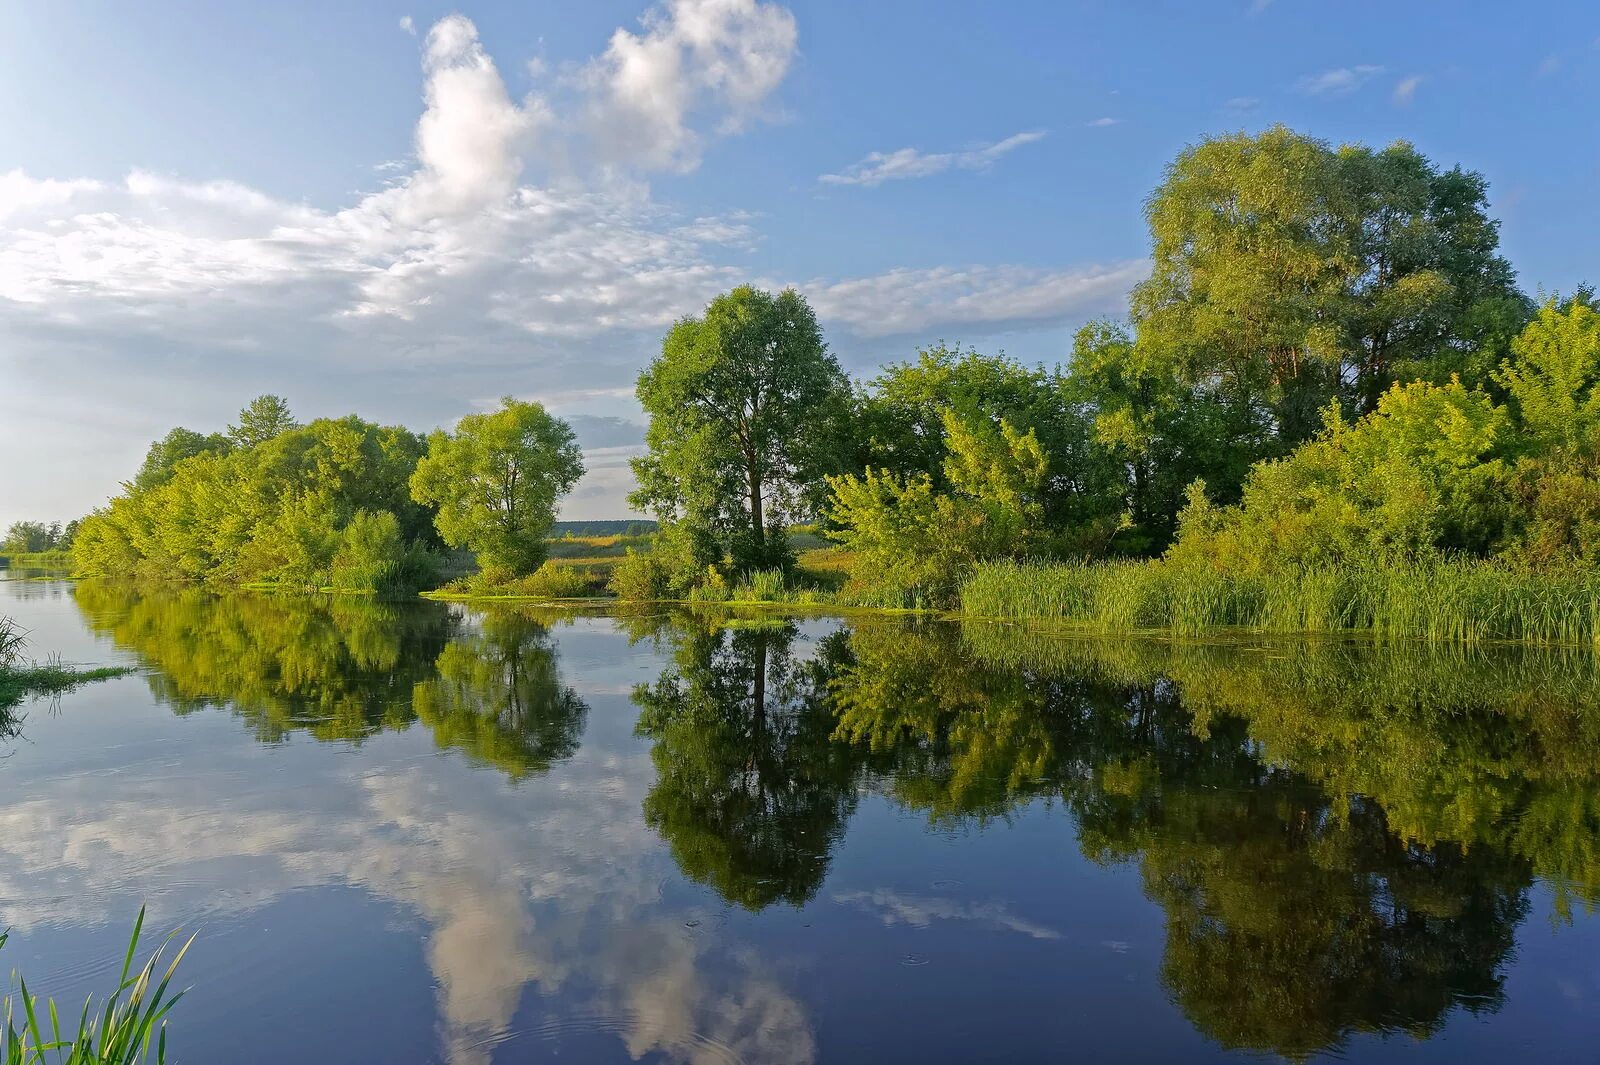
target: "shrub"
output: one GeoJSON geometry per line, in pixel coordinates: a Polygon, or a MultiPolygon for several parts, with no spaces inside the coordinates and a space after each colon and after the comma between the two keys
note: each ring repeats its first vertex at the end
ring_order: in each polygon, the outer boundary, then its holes
{"type": "Polygon", "coordinates": [[[433,584],[437,572],[436,561],[431,552],[414,544],[408,545],[403,540],[398,521],[393,513],[357,511],[340,535],[330,568],[330,580],[335,589],[394,594],[412,593],[433,584]]]}
{"type": "Polygon", "coordinates": [[[608,586],[611,591],[621,599],[639,601],[662,600],[670,597],[670,578],[664,561],[654,552],[643,552],[630,548],[625,556],[616,562],[612,569],[608,586]]]}
{"type": "Polygon", "coordinates": [[[532,574],[518,583],[518,590],[526,594],[556,599],[585,598],[593,596],[596,592],[596,580],[589,570],[582,567],[551,562],[546,562],[532,574]]]}

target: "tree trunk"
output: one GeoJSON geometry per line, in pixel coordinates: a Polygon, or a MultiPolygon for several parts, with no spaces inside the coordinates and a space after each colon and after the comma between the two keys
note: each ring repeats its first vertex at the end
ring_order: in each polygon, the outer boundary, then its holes
{"type": "Polygon", "coordinates": [[[766,544],[762,494],[762,482],[758,466],[752,461],[748,467],[749,492],[753,533],[757,547],[764,564],[766,544]]]}

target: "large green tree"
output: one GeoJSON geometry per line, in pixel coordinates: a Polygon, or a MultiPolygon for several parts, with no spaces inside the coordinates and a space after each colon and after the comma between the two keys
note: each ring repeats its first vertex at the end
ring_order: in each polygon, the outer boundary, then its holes
{"type": "Polygon", "coordinates": [[[1002,353],[992,355],[942,344],[918,351],[916,359],[887,367],[860,392],[853,421],[857,469],[874,469],[908,479],[925,474],[936,491],[949,488],[946,466],[952,450],[945,420],[952,413],[965,425],[1005,423],[1036,438],[1048,468],[1037,492],[1044,526],[1071,539],[1074,547],[1092,551],[1115,527],[1120,504],[1116,467],[1107,452],[1094,441],[1094,409],[1070,388],[1068,378],[1058,371],[1026,366],[1002,353]]]}
{"type": "Polygon", "coordinates": [[[1480,384],[1498,361],[1493,352],[1519,330],[1530,309],[1514,286],[1511,268],[1497,253],[1497,223],[1488,216],[1486,184],[1480,175],[1455,168],[1444,172],[1403,141],[1378,151],[1359,145],[1338,148],[1279,126],[1259,134],[1211,138],[1180,153],[1146,206],[1152,244],[1152,274],[1134,293],[1132,310],[1139,337],[1186,387],[1213,392],[1270,431],[1269,447],[1293,446],[1320,428],[1320,410],[1331,398],[1345,398],[1358,413],[1369,412],[1392,383],[1421,376],[1440,381],[1459,370],[1480,384]]]}
{"type": "Polygon", "coordinates": [[[817,509],[822,475],[837,470],[838,431],[849,395],[846,377],[825,344],[815,316],[805,299],[791,288],[775,295],[746,285],[713,299],[702,316],[680,319],[667,334],[660,354],[638,378],[637,395],[649,419],[648,454],[632,463],[640,487],[629,498],[635,506],[656,513],[665,524],[681,524],[731,558],[736,569],[745,571],[789,564],[784,524],[817,509]]]}
{"type": "Polygon", "coordinates": [[[437,507],[436,528],[448,544],[472,548],[483,568],[504,567],[519,575],[534,571],[546,558],[545,538],[554,521],[556,501],[584,474],[582,456],[569,425],[548,413],[541,405],[505,397],[499,410],[462,417],[453,434],[438,430],[429,437],[426,456],[418,463],[409,483],[415,501],[437,507]]]}

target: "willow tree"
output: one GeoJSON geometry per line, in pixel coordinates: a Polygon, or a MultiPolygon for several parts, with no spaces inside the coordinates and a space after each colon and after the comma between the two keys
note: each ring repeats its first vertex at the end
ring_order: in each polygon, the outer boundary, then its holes
{"type": "Polygon", "coordinates": [[[785,523],[815,510],[822,475],[833,471],[836,433],[848,396],[848,380],[825,344],[814,314],[804,298],[790,288],[776,295],[745,285],[713,299],[702,316],[682,318],[668,331],[661,353],[638,378],[637,396],[649,419],[648,454],[632,462],[640,488],[629,497],[634,506],[656,513],[664,525],[679,526],[730,559],[739,571],[789,565],[785,523]]]}
{"type": "Polygon", "coordinates": [[[1332,398],[1343,398],[1358,414],[1370,411],[1393,383],[1422,377],[1439,382],[1459,371],[1469,385],[1484,382],[1532,310],[1515,286],[1511,268],[1498,253],[1498,224],[1487,213],[1487,186],[1481,175],[1457,168],[1442,170],[1404,141],[1376,151],[1358,144],[1339,148],[1279,126],[1258,133],[1211,138],[1180,153],[1146,206],[1152,246],[1152,274],[1134,293],[1132,310],[1139,337],[1186,385],[1225,396],[1251,435],[1265,427],[1272,449],[1299,444],[1320,429],[1320,411],[1332,398]]]}
{"type": "Polygon", "coordinates": [[[518,576],[535,570],[546,560],[545,538],[554,521],[556,503],[585,472],[580,450],[567,423],[547,413],[542,405],[504,397],[500,410],[465,416],[458,422],[454,435],[438,430],[429,437],[427,455],[418,463],[410,481],[411,495],[419,503],[438,507],[435,523],[441,536],[449,545],[473,549],[482,568],[507,569],[518,576]]]}

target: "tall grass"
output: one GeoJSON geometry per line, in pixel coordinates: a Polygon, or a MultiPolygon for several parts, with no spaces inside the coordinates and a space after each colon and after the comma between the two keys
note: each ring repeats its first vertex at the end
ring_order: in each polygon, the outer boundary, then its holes
{"type": "Polygon", "coordinates": [[[1425,563],[1353,566],[1262,575],[1234,575],[1162,562],[1044,563],[991,563],[978,566],[959,593],[962,612],[971,616],[1059,624],[1105,633],[1160,630],[1189,635],[1229,627],[1274,633],[1325,633],[1356,630],[1386,638],[1449,641],[1513,640],[1555,644],[1600,644],[1600,572],[1535,573],[1486,562],[1451,560],[1425,563]]]}
{"type": "MultiPolygon", "coordinates": [[[[20,981],[19,1003],[8,995],[4,1002],[3,1065],[133,1065],[166,1062],[166,1018],[186,992],[168,993],[176,970],[193,941],[192,937],[175,952],[158,981],[157,972],[177,933],[170,935],[136,972],[133,968],[146,912],[141,908],[124,958],[116,990],[97,1009],[92,998],[85,1002],[75,1029],[63,1029],[54,1000],[45,1002],[41,1019],[40,1006],[29,993],[25,979],[20,981]]],[[[7,938],[0,933],[0,947],[7,938]]]]}
{"type": "Polygon", "coordinates": [[[16,667],[21,659],[21,653],[26,644],[26,632],[18,626],[14,620],[8,617],[0,616],[0,670],[9,670],[16,667]]]}

